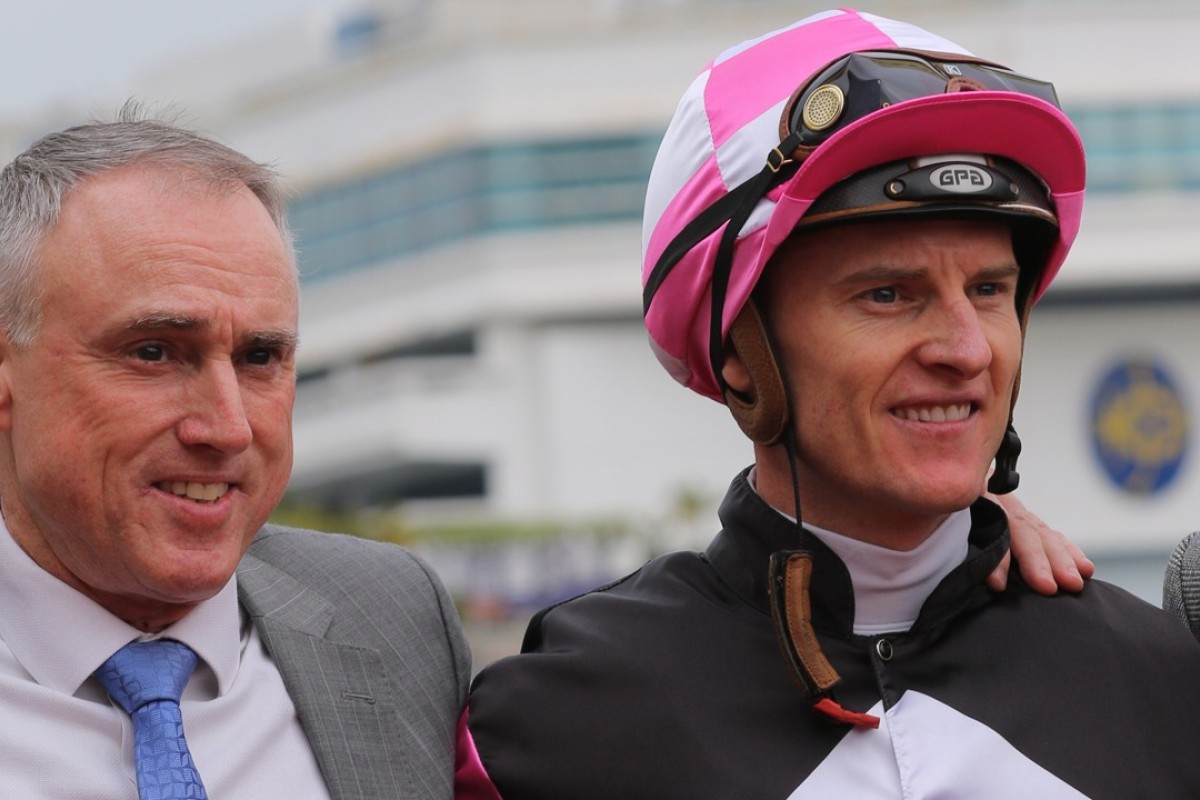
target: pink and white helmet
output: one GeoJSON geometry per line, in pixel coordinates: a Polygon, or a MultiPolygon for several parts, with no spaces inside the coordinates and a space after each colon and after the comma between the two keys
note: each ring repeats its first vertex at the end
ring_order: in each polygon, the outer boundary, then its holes
{"type": "MultiPolygon", "coordinates": [[[[643,227],[643,275],[645,320],[656,356],[676,380],[704,395],[723,402],[721,384],[714,370],[721,345],[776,248],[817,211],[812,204],[848,178],[893,161],[928,166],[922,174],[952,180],[954,172],[936,165],[1009,164],[1023,177],[1004,182],[1004,172],[984,170],[982,181],[1006,184],[985,196],[938,196],[888,197],[896,209],[968,207],[1049,220],[1051,236],[1031,299],[1042,295],[1064,260],[1079,228],[1085,186],[1085,158],[1078,132],[1058,106],[1053,87],[978,58],[952,42],[912,25],[845,8],[816,14],[787,27],[729,49],[713,60],[688,88],[662,141],[649,180],[643,227]],[[1037,184],[1034,198],[1017,184],[1037,184]]],[[[838,216],[854,215],[843,204],[838,216]]],[[[888,213],[875,204],[868,213],[888,213]]]]}

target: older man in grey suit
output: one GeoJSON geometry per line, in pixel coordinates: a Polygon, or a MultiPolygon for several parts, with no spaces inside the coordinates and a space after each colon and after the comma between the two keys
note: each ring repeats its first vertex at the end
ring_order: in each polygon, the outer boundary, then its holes
{"type": "Polygon", "coordinates": [[[426,566],[400,548],[345,537],[264,525],[287,485],[291,466],[298,286],[292,247],[273,171],[205,137],[124,110],[118,122],[90,124],[48,135],[0,172],[0,754],[0,797],[106,800],[133,798],[450,798],[456,725],[462,711],[470,670],[468,650],[448,596],[426,566]]]}

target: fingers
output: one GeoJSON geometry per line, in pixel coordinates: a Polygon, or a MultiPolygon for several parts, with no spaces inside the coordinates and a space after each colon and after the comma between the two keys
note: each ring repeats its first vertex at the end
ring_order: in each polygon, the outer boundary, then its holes
{"type": "Polygon", "coordinates": [[[1002,560],[999,564],[986,578],[986,584],[992,591],[999,592],[1003,591],[1007,584],[1007,579],[1011,561],[1011,552],[1006,552],[1002,560]]]}
{"type": "MultiPolygon", "coordinates": [[[[1063,586],[1071,591],[1078,591],[1082,589],[1084,581],[1093,577],[1095,570],[1094,562],[1089,559],[1081,548],[1058,531],[1052,531],[1059,536],[1064,548],[1064,552],[1062,558],[1067,560],[1074,566],[1074,570],[1081,578],[1078,590],[1063,586]]],[[[1052,558],[1051,563],[1057,579],[1059,574],[1056,560],[1052,558]]]]}
{"type": "Polygon", "coordinates": [[[1037,592],[1047,595],[1053,595],[1060,589],[1071,592],[1081,591],[1086,578],[1091,576],[1095,568],[1078,547],[1069,541],[1058,531],[1052,529],[1039,519],[1031,516],[1023,519],[1020,524],[1033,526],[1036,519],[1036,538],[1014,536],[1012,550],[1026,583],[1037,592]]]}
{"type": "Polygon", "coordinates": [[[1019,499],[1010,494],[995,499],[1004,509],[1008,517],[1011,535],[1011,555],[1016,559],[1021,576],[1034,591],[1046,595],[1054,595],[1059,589],[1075,593],[1083,589],[1085,581],[1094,574],[1094,565],[1079,547],[1027,509],[1019,499]]]}

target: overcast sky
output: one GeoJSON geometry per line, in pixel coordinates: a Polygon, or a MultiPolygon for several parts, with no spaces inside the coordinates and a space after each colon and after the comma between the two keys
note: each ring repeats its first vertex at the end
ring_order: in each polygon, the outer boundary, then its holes
{"type": "Polygon", "coordinates": [[[68,99],[87,101],[97,95],[105,99],[123,96],[130,82],[138,75],[170,59],[173,54],[202,50],[205,46],[258,33],[276,21],[291,19],[321,10],[330,10],[351,5],[347,0],[0,0],[0,118],[14,118],[68,99]]]}

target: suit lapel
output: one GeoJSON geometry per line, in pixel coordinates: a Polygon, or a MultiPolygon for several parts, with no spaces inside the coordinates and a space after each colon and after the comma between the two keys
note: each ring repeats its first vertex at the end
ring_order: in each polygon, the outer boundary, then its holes
{"type": "Polygon", "coordinates": [[[323,638],[333,620],[334,606],[326,598],[256,557],[247,554],[238,569],[239,598],[250,615],[282,677],[317,760],[333,800],[392,800],[411,797],[413,793],[394,695],[378,651],[332,642],[323,638]]]}

